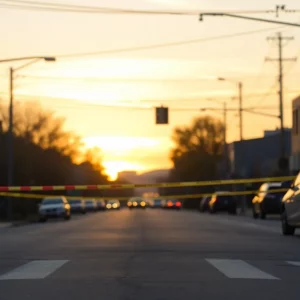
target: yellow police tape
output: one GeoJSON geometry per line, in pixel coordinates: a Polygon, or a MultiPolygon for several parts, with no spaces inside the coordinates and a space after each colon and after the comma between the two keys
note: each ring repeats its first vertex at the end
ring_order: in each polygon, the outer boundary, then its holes
{"type": "MultiPolygon", "coordinates": [[[[256,178],[245,179],[213,180],[205,181],[183,182],[164,183],[142,184],[118,184],[94,185],[88,186],[90,185],[76,185],[72,186],[72,190],[96,190],[123,189],[146,188],[161,188],[184,187],[198,187],[202,186],[223,185],[234,185],[254,183],[279,182],[293,180],[296,176],[285,176],[283,177],[278,177],[256,178]]],[[[43,186],[29,186],[27,191],[45,191],[48,189],[43,189],[43,186]]],[[[68,190],[67,186],[51,186],[51,189],[47,190],[53,190],[57,191],[68,190]]],[[[23,188],[20,186],[8,186],[9,192],[18,192],[23,188]]]]}
{"type": "MultiPolygon", "coordinates": [[[[194,194],[180,195],[170,195],[166,196],[162,195],[157,197],[149,197],[148,199],[158,198],[163,199],[197,199],[205,197],[213,196],[217,193],[221,193],[222,195],[232,196],[255,195],[260,193],[264,194],[266,192],[260,192],[256,190],[249,191],[235,191],[231,192],[229,191],[209,193],[194,194]]],[[[46,195],[36,194],[5,192],[0,192],[0,196],[12,197],[17,198],[42,199],[48,197],[60,197],[57,195],[46,195]]],[[[94,200],[98,201],[103,200],[108,200],[117,199],[121,201],[124,200],[128,200],[134,197],[92,197],[70,196],[65,196],[66,198],[71,200],[73,199],[94,200]]],[[[280,189],[272,190],[272,193],[284,193],[288,190],[286,189],[280,189]]],[[[143,197],[146,199],[148,197],[143,197]]]]}

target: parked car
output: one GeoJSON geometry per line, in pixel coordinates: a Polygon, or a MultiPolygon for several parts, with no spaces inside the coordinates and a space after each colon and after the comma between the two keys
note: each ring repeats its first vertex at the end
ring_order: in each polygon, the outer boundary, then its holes
{"type": "Polygon", "coordinates": [[[171,200],[167,200],[165,203],[164,208],[167,209],[173,209],[180,210],[182,208],[182,204],[179,200],[173,199],[169,199],[171,200]]]}
{"type": "Polygon", "coordinates": [[[207,197],[203,197],[200,202],[199,209],[200,212],[204,212],[209,211],[209,203],[211,199],[211,196],[205,196],[207,197]]]}
{"type": "Polygon", "coordinates": [[[153,208],[162,208],[162,200],[160,199],[152,199],[150,202],[150,207],[153,208]]]}
{"type": "Polygon", "coordinates": [[[71,209],[70,205],[65,197],[61,196],[62,197],[47,197],[43,199],[39,207],[39,220],[43,222],[47,220],[49,218],[58,218],[60,217],[66,219],[64,220],[69,220],[71,217],[71,209]]]}
{"type": "Polygon", "coordinates": [[[71,212],[74,213],[80,213],[84,214],[86,213],[86,209],[84,200],[80,199],[72,199],[68,200],[69,203],[71,208],[71,212]]]}
{"type": "Polygon", "coordinates": [[[285,193],[284,191],[278,191],[283,189],[282,183],[265,183],[261,185],[258,192],[252,200],[252,214],[255,219],[259,217],[264,220],[268,214],[276,214],[280,215],[281,211],[281,201],[285,193]]]}
{"type": "Polygon", "coordinates": [[[226,193],[230,193],[227,191],[219,191],[215,193],[214,193],[211,198],[208,205],[209,205],[209,211],[210,213],[214,213],[224,211],[228,212],[230,214],[236,214],[237,212],[237,205],[235,197],[230,195],[226,195],[226,193]]]}
{"type": "Polygon", "coordinates": [[[282,199],[281,204],[281,215],[282,231],[283,235],[293,235],[296,228],[300,228],[300,172],[292,183],[288,182],[283,184],[283,187],[287,187],[288,189],[282,199]]]}
{"type": "Polygon", "coordinates": [[[112,200],[109,200],[106,205],[106,208],[109,209],[118,209],[119,211],[120,207],[120,201],[116,199],[112,200]]]}
{"type": "Polygon", "coordinates": [[[97,209],[101,211],[105,210],[106,208],[106,204],[104,200],[98,200],[97,203],[97,209]]]}
{"type": "Polygon", "coordinates": [[[127,203],[128,208],[132,209],[135,208],[141,208],[145,209],[147,204],[145,203],[147,202],[142,199],[144,198],[136,197],[135,198],[131,198],[127,203]]]}
{"type": "Polygon", "coordinates": [[[90,200],[85,200],[85,203],[86,211],[94,212],[97,211],[97,204],[96,200],[92,199],[88,199],[90,200]]]}

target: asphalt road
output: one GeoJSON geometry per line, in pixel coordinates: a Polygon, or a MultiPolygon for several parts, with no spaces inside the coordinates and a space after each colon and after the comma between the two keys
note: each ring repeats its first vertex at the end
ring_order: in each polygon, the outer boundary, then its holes
{"type": "Polygon", "coordinates": [[[168,299],[248,300],[259,299],[269,300],[300,299],[300,236],[288,237],[281,236],[278,221],[256,221],[249,218],[220,215],[215,216],[185,211],[142,210],[134,211],[124,210],[91,214],[74,218],[70,221],[53,221],[43,224],[37,224],[14,228],[0,228],[0,300],[42,299],[47,300],[87,300],[141,299],[145,300],[168,299]]]}

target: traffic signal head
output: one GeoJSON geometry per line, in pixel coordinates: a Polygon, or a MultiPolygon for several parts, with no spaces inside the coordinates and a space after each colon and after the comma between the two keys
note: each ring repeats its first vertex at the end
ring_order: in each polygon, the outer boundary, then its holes
{"type": "Polygon", "coordinates": [[[169,123],[168,112],[168,107],[156,107],[156,124],[167,124],[169,123]]]}

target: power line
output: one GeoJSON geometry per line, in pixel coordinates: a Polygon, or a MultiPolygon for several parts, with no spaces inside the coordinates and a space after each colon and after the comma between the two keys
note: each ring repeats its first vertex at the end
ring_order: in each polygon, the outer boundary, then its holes
{"type": "Polygon", "coordinates": [[[196,39],[173,42],[160,44],[156,44],[137,47],[123,48],[108,50],[92,52],[81,53],[65,54],[59,55],[55,55],[55,57],[60,58],[80,57],[85,56],[103,55],[108,54],[114,54],[130,52],[141,51],[155,49],[171,47],[184,45],[191,44],[201,43],[211,41],[223,39],[236,37],[248,35],[270,31],[277,30],[284,27],[280,27],[263,29],[250,31],[224,35],[206,38],[202,38],[196,39]]]}
{"type": "MultiPolygon", "coordinates": [[[[159,10],[148,10],[130,9],[111,7],[87,6],[56,3],[33,1],[11,0],[2,0],[1,3],[3,8],[18,9],[23,9],[38,10],[63,12],[82,13],[114,14],[132,14],[155,15],[193,15],[193,16],[209,12],[202,10],[195,11],[191,11],[159,10]]],[[[233,10],[229,11],[223,11],[223,13],[240,14],[276,14],[276,10],[233,10]]],[[[285,11],[285,13],[296,13],[300,11],[300,10],[295,10],[291,11],[285,11]]],[[[217,10],[216,10],[212,12],[218,13],[222,12],[217,10]]]]}
{"type": "MultiPolygon", "coordinates": [[[[36,98],[41,99],[41,98],[54,100],[58,100],[75,101],[72,103],[64,104],[60,103],[52,104],[56,107],[75,108],[81,109],[82,108],[110,108],[117,109],[115,108],[134,110],[153,110],[156,105],[150,106],[151,105],[145,106],[129,105],[125,105],[119,102],[119,104],[115,105],[100,103],[94,104],[96,103],[84,103],[79,100],[71,99],[64,99],[57,97],[46,97],[34,95],[20,95],[20,94],[16,97],[29,98],[36,98]]],[[[199,107],[171,107],[169,106],[172,111],[197,111],[198,109],[200,112],[203,108],[199,107]]],[[[264,110],[268,110],[277,109],[277,106],[266,106],[264,107],[259,107],[259,109],[264,110]]],[[[258,108],[254,106],[244,107],[244,110],[253,110],[258,108]]],[[[214,107],[209,107],[211,108],[204,107],[205,109],[217,111],[221,109],[214,107]]],[[[236,111],[239,109],[233,108],[228,109],[236,111]]]]}

